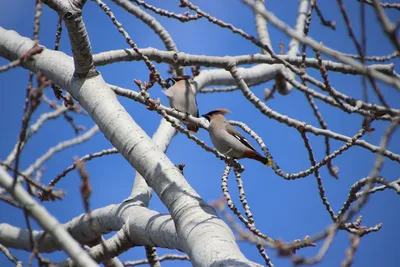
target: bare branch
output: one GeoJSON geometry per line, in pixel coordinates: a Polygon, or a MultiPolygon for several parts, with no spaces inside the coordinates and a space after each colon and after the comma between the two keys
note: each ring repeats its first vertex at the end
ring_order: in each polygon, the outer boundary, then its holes
{"type": "Polygon", "coordinates": [[[163,9],[157,8],[141,0],[130,0],[135,2],[139,5],[143,6],[143,7],[152,11],[157,14],[163,16],[167,16],[165,17],[176,19],[182,22],[187,22],[193,20],[197,20],[201,18],[202,16],[199,14],[191,15],[186,13],[186,12],[183,14],[177,14],[173,12],[168,11],[163,9]]]}
{"type": "MultiPolygon", "coordinates": [[[[384,31],[393,45],[400,54],[400,42],[397,36],[397,32],[398,26],[395,25],[391,23],[384,10],[381,2],[377,0],[372,0],[372,3],[374,7],[377,17],[384,31]]],[[[397,4],[397,7],[400,7],[400,4],[397,4]]]]}
{"type": "MultiPolygon", "coordinates": [[[[79,159],[79,161],[84,162],[90,161],[91,160],[95,158],[101,157],[107,155],[115,154],[118,153],[118,152],[116,148],[110,148],[112,149],[108,149],[97,152],[90,154],[84,156],[79,159]]],[[[60,180],[77,167],[76,163],[74,163],[63,171],[63,172],[59,174],[53,179],[51,181],[48,186],[51,187],[55,186],[60,180]]]]}
{"type": "Polygon", "coordinates": [[[52,216],[41,206],[24,190],[20,184],[14,183],[12,178],[0,167],[0,183],[14,199],[18,201],[26,211],[28,211],[31,216],[34,217],[41,226],[57,240],[63,249],[81,266],[96,267],[96,263],[91,259],[74,239],[70,235],[58,222],[53,216],[52,216]]]}
{"type": "MultiPolygon", "coordinates": [[[[189,257],[187,255],[171,254],[167,254],[157,258],[161,263],[161,261],[170,260],[179,260],[186,261],[184,260],[190,261],[189,257]]],[[[149,263],[148,259],[143,259],[145,260],[129,261],[124,262],[124,266],[128,267],[131,266],[136,266],[149,263]]]]}
{"type": "Polygon", "coordinates": [[[21,261],[19,260],[14,256],[13,256],[7,248],[1,244],[0,245],[0,251],[3,252],[3,253],[10,261],[16,265],[16,267],[22,267],[23,265],[21,261]]]}
{"type": "Polygon", "coordinates": [[[50,148],[48,151],[39,158],[23,172],[24,174],[28,176],[32,175],[34,171],[38,169],[42,164],[48,160],[55,154],[63,150],[72,146],[80,144],[88,140],[95,134],[99,131],[99,129],[96,125],[83,134],[72,139],[61,142],[55,146],[50,148]]]}
{"type": "Polygon", "coordinates": [[[321,52],[355,68],[359,71],[364,75],[369,75],[374,78],[393,86],[400,91],[400,79],[390,77],[382,74],[373,70],[369,70],[359,63],[349,58],[342,55],[336,51],[330,48],[323,46],[321,46],[315,41],[309,37],[306,37],[298,33],[283,22],[279,19],[272,13],[265,10],[260,9],[255,6],[254,1],[250,0],[242,0],[247,4],[253,8],[257,8],[257,10],[271,23],[281,30],[282,32],[304,44],[306,44],[312,48],[321,52]]]}
{"type": "MultiPolygon", "coordinates": [[[[400,10],[400,4],[398,3],[386,3],[380,2],[379,4],[384,8],[391,8],[400,10]]],[[[372,0],[358,0],[359,2],[363,2],[372,6],[374,5],[374,1],[372,0]]]]}
{"type": "MultiPolygon", "coordinates": [[[[178,52],[176,45],[167,30],[153,17],[139,8],[134,5],[127,0],[113,0],[116,4],[120,6],[141,20],[155,32],[159,37],[164,44],[167,50],[170,51],[178,52]]],[[[177,75],[185,75],[184,67],[177,66],[176,70],[177,75]]]]}

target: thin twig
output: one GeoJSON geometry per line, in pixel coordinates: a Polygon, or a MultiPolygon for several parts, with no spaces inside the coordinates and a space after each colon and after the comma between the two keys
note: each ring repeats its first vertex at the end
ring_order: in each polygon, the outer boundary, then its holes
{"type": "MultiPolygon", "coordinates": [[[[380,2],[379,4],[384,8],[391,8],[400,10],[400,3],[388,3],[380,2]]],[[[373,0],[358,0],[359,2],[363,2],[372,6],[374,5],[373,0]]]]}
{"type": "Polygon", "coordinates": [[[360,237],[356,235],[352,234],[350,234],[350,242],[351,242],[350,246],[346,251],[346,259],[342,262],[341,266],[344,267],[349,267],[351,266],[353,262],[354,256],[358,248],[360,241],[360,237]]]}
{"type": "Polygon", "coordinates": [[[0,245],[0,251],[3,252],[3,253],[10,261],[16,265],[16,267],[22,267],[23,265],[21,261],[17,258],[11,254],[11,253],[6,247],[1,244],[0,245]]]}
{"type": "MultiPolygon", "coordinates": [[[[101,151],[86,155],[80,158],[79,161],[84,162],[86,162],[92,160],[92,159],[101,157],[106,155],[117,154],[118,152],[116,148],[111,148],[109,149],[103,150],[101,151]]],[[[76,163],[74,163],[59,174],[53,179],[50,182],[48,186],[51,187],[55,186],[58,182],[70,172],[76,168],[76,163]]]]}
{"type": "MultiPolygon", "coordinates": [[[[250,207],[248,204],[245,193],[242,179],[240,173],[234,171],[236,178],[237,183],[239,192],[239,198],[245,211],[245,214],[247,218],[248,223],[253,227],[256,228],[254,218],[251,212],[250,207]]],[[[274,266],[271,261],[270,257],[267,254],[261,242],[256,242],[256,246],[260,254],[264,260],[266,265],[270,267],[274,266]]]]}
{"type": "Polygon", "coordinates": [[[99,131],[97,125],[95,125],[85,133],[71,139],[61,142],[55,146],[50,148],[48,151],[39,158],[24,171],[24,174],[30,176],[36,170],[45,162],[50,159],[53,155],[63,150],[72,146],[80,144],[88,140],[95,134],[99,131]]]}
{"type": "Polygon", "coordinates": [[[47,187],[41,184],[40,183],[40,182],[25,174],[21,172],[15,170],[14,168],[7,164],[3,163],[0,162],[0,165],[5,167],[7,169],[12,171],[18,175],[16,176],[21,176],[28,184],[33,186],[43,191],[43,193],[44,193],[48,194],[51,199],[59,199],[59,200],[63,199],[63,197],[64,193],[61,191],[55,192],[53,188],[53,186],[47,186],[47,187]]]}
{"type": "MultiPolygon", "coordinates": [[[[269,117],[293,127],[303,127],[305,132],[309,131],[312,132],[307,124],[292,121],[293,123],[292,125],[288,123],[289,119],[287,117],[279,115],[274,111],[269,108],[256,97],[249,89],[245,82],[241,77],[238,71],[236,66],[232,66],[230,70],[232,76],[240,87],[243,94],[252,104],[264,114],[269,117]]],[[[295,174],[290,174],[286,173],[281,169],[279,167],[273,159],[272,164],[272,168],[276,174],[282,177],[282,178],[290,180],[299,178],[303,178],[311,174],[314,170],[319,168],[326,164],[330,160],[331,160],[345,151],[354,145],[358,139],[359,139],[366,133],[368,129],[363,128],[349,141],[343,146],[326,157],[320,162],[314,166],[305,171],[300,172],[295,174]]],[[[268,150],[265,151],[263,150],[267,157],[273,158],[269,154],[268,150]]],[[[332,139],[333,138],[338,137],[333,135],[332,135],[332,139]]]]}
{"type": "MultiPolygon", "coordinates": [[[[316,179],[318,186],[319,194],[323,204],[328,212],[333,222],[334,221],[335,222],[337,218],[326,196],[326,194],[325,190],[323,186],[322,178],[320,177],[319,170],[315,170],[314,175],[316,179]]],[[[316,164],[311,145],[310,144],[307,136],[305,132],[300,129],[299,130],[299,131],[304,142],[304,144],[308,152],[309,158],[311,165],[311,166],[315,166],[316,164]]]]}
{"type": "Polygon", "coordinates": [[[323,78],[326,89],[329,93],[330,95],[343,110],[349,113],[351,113],[351,111],[345,106],[343,104],[334,93],[330,84],[328,77],[328,73],[323,63],[322,62],[322,58],[319,51],[317,50],[315,50],[316,57],[319,63],[320,67],[320,71],[322,78],[323,78]]]}
{"type": "Polygon", "coordinates": [[[112,21],[113,24],[117,27],[119,32],[123,35],[127,43],[142,59],[145,63],[147,67],[150,72],[149,82],[146,86],[146,90],[150,88],[154,85],[155,82],[158,82],[162,88],[167,88],[167,86],[166,82],[162,79],[160,74],[152,63],[148,58],[148,57],[141,53],[138,48],[135,42],[131,39],[129,35],[125,30],[122,25],[116,18],[111,10],[105,3],[100,0],[91,0],[96,2],[103,11],[109,16],[112,21]]]}
{"type": "MultiPolygon", "coordinates": [[[[189,257],[187,255],[171,254],[167,254],[158,258],[159,261],[172,260],[179,260],[186,261],[184,260],[190,261],[189,257]]],[[[142,259],[144,260],[131,261],[127,261],[123,263],[125,267],[132,266],[136,266],[149,263],[148,259],[142,259]]]]}
{"type": "MultiPolygon", "coordinates": [[[[392,24],[385,12],[383,7],[380,1],[376,0],[372,0],[372,3],[374,7],[377,17],[383,29],[383,30],[386,34],[391,42],[398,52],[400,52],[400,42],[397,36],[397,31],[399,26],[397,22],[397,25],[392,24]]],[[[400,6],[400,3],[396,5],[400,6]]]]}
{"type": "MultiPolygon", "coordinates": [[[[335,58],[344,63],[350,65],[360,71],[364,75],[369,75],[372,77],[395,87],[395,89],[400,90],[400,79],[394,78],[377,72],[369,68],[367,68],[361,64],[349,58],[342,55],[335,50],[324,46],[322,46],[312,39],[311,38],[298,33],[278,18],[272,13],[264,9],[261,9],[256,6],[253,0],[242,0],[247,4],[253,8],[256,8],[268,21],[274,25],[284,33],[289,36],[296,39],[300,42],[306,44],[312,48],[318,50],[322,53],[335,58]]],[[[283,62],[280,63],[284,64],[283,62]]]]}
{"type": "MultiPolygon", "coordinates": [[[[365,65],[365,61],[364,58],[365,54],[353,31],[349,17],[343,3],[343,0],[337,0],[340,10],[345,21],[346,26],[350,37],[355,45],[359,55],[360,55],[361,61],[362,64],[365,65]]],[[[389,107],[387,103],[379,89],[373,77],[367,73],[367,75],[366,75],[372,86],[380,101],[385,107],[389,107]]],[[[366,85],[364,87],[366,91],[366,85]]],[[[360,16],[363,17],[363,15],[360,16]]]]}
{"type": "MultiPolygon", "coordinates": [[[[314,114],[318,121],[322,129],[328,129],[328,126],[319,110],[317,105],[314,100],[314,97],[310,93],[306,92],[305,93],[306,98],[312,109],[314,114]]],[[[316,0],[312,0],[310,3],[310,8],[307,15],[304,28],[304,36],[308,35],[310,25],[312,17],[312,12],[316,6],[316,0]]],[[[304,43],[302,46],[302,62],[300,66],[300,69],[305,75],[306,71],[306,51],[307,47],[304,43]]],[[[327,166],[328,170],[331,176],[337,179],[339,178],[337,174],[338,173],[337,168],[333,167],[332,161],[328,161],[327,166]]],[[[325,146],[325,153],[327,157],[330,153],[330,141],[328,136],[324,136],[325,146]]],[[[306,80],[303,75],[300,75],[303,86],[307,86],[306,80]]],[[[319,65],[321,65],[321,61],[319,61],[319,65]]]]}
{"type": "Polygon", "coordinates": [[[336,30],[336,22],[334,21],[326,20],[323,15],[318,5],[316,3],[315,8],[315,10],[317,14],[320,19],[321,24],[330,28],[333,30],[336,30]]]}
{"type": "Polygon", "coordinates": [[[42,52],[44,48],[42,46],[34,45],[34,46],[19,58],[3,66],[0,66],[0,73],[3,72],[4,72],[12,68],[19,66],[23,63],[27,61],[32,59],[34,55],[38,54],[42,52]]]}
{"type": "Polygon", "coordinates": [[[183,14],[179,14],[155,7],[143,1],[139,0],[129,0],[133,2],[134,2],[143,7],[152,11],[157,14],[161,15],[162,16],[167,16],[165,17],[176,19],[182,22],[186,22],[194,20],[197,20],[203,17],[199,14],[195,14],[193,15],[189,14],[186,12],[183,14]]]}
{"type": "Polygon", "coordinates": [[[263,239],[267,242],[268,246],[273,247],[275,242],[275,240],[268,236],[264,234],[258,229],[254,227],[254,225],[249,223],[248,221],[241,213],[233,202],[229,192],[228,185],[228,178],[231,167],[227,164],[222,175],[222,179],[221,188],[228,206],[231,210],[237,217],[246,227],[249,230],[255,235],[262,238],[263,239]]]}

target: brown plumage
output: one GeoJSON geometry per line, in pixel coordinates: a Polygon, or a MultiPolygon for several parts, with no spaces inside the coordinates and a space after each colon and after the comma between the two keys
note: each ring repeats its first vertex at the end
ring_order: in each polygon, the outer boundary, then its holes
{"type": "Polygon", "coordinates": [[[202,116],[210,121],[209,132],[211,140],[215,147],[218,151],[225,155],[236,159],[247,158],[253,159],[259,161],[265,165],[270,166],[272,162],[271,159],[266,158],[260,155],[241,133],[234,128],[226,119],[224,115],[231,112],[225,108],[221,108],[212,111],[202,116]]]}
{"type": "MultiPolygon", "coordinates": [[[[168,84],[171,80],[174,84],[167,89],[168,90],[163,91],[167,96],[169,100],[171,107],[182,112],[186,113],[198,118],[199,114],[195,91],[191,84],[191,76],[176,76],[178,77],[166,79],[168,84]]],[[[199,129],[197,125],[191,124],[186,122],[182,122],[187,126],[188,130],[197,133],[199,129]]]]}

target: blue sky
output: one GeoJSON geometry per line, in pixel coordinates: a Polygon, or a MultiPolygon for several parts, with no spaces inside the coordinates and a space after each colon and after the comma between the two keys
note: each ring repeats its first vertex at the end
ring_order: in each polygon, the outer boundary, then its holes
{"type": "MultiPolygon", "coordinates": [[[[271,169],[251,160],[241,160],[246,169],[242,176],[247,195],[258,228],[275,239],[291,240],[318,233],[330,223],[330,218],[320,200],[314,176],[294,181],[286,181],[274,174],[271,169]]],[[[227,118],[245,122],[261,136],[281,168],[289,174],[309,168],[308,154],[297,131],[264,116],[258,111],[238,92],[218,94],[199,94],[197,98],[201,115],[215,108],[224,107],[233,111],[227,118]]],[[[355,258],[354,266],[396,266],[397,256],[394,252],[400,235],[398,228],[400,218],[396,210],[400,203],[400,198],[392,191],[375,193],[360,213],[363,217],[363,225],[370,226],[383,222],[381,231],[363,237],[355,258]]],[[[170,33],[180,51],[188,53],[221,56],[259,53],[260,49],[242,38],[203,19],[187,23],[156,16],[170,33]]],[[[222,194],[220,186],[224,164],[179,133],[171,142],[167,154],[174,163],[186,162],[185,177],[194,189],[207,201],[219,199],[222,194]]],[[[130,194],[135,171],[119,154],[92,160],[87,166],[93,190],[90,202],[93,209],[120,202],[130,194]]],[[[14,146],[19,133],[28,72],[19,68],[0,74],[0,158],[4,159],[14,146]]],[[[354,147],[333,161],[339,168],[339,180],[332,179],[325,168],[320,169],[328,199],[336,212],[340,209],[353,183],[370,174],[376,155],[360,147],[354,147]]],[[[125,41],[100,8],[93,1],[88,1],[82,12],[94,53],[111,50],[127,48],[125,41]]],[[[326,18],[337,22],[337,31],[332,31],[322,26],[314,15],[309,35],[331,47],[347,53],[356,53],[356,49],[349,38],[340,13],[335,1],[318,1],[326,18]]],[[[74,132],[62,118],[46,123],[40,133],[33,137],[22,154],[21,163],[23,170],[50,147],[74,136],[74,132]]],[[[237,0],[221,0],[217,1],[195,1],[203,10],[256,36],[253,13],[250,9],[237,0]]],[[[0,2],[0,26],[17,31],[23,36],[32,37],[34,8],[34,1],[5,0],[0,2]]],[[[43,204],[61,222],[67,222],[84,211],[79,190],[80,178],[76,172],[72,172],[57,185],[67,193],[64,201],[43,204]]],[[[109,143],[100,132],[88,142],[58,154],[45,164],[46,170],[42,179],[47,184],[54,176],[71,164],[73,156],[81,156],[111,147],[109,143]]],[[[304,95],[295,89],[289,96],[277,95],[266,104],[278,112],[313,125],[319,126],[304,95]]],[[[147,80],[148,72],[143,62],[116,63],[98,68],[108,83],[136,90],[133,79],[147,80]]],[[[153,47],[164,50],[162,42],[147,26],[112,3],[106,2],[140,48],[153,47]]],[[[348,115],[317,100],[316,101],[331,130],[351,137],[360,129],[362,117],[356,114],[348,115]]],[[[371,8],[367,6],[367,54],[372,55],[386,55],[393,52],[393,48],[383,34],[371,8]]],[[[157,113],[147,111],[143,105],[121,98],[121,102],[137,123],[151,136],[157,128],[161,118],[157,113]]],[[[338,90],[355,98],[362,98],[361,77],[329,73],[331,83],[338,90]]],[[[291,26],[295,25],[299,1],[289,0],[267,1],[267,8],[291,26]]],[[[51,49],[54,45],[57,16],[55,12],[44,5],[41,21],[40,43],[51,49]]],[[[348,232],[339,232],[323,262],[323,266],[338,266],[345,257],[345,250],[349,244],[348,232]]],[[[0,221],[24,228],[23,212],[0,202],[0,221]]],[[[355,31],[360,38],[359,6],[357,1],[344,1],[355,31]]],[[[399,178],[399,164],[386,158],[382,175],[391,181],[399,178]]],[[[382,83],[378,83],[386,99],[392,107],[400,108],[398,92],[382,83]]],[[[317,160],[322,160],[325,150],[323,137],[308,135],[317,160]]],[[[274,50],[278,51],[279,42],[284,42],[286,49],[290,39],[269,24],[269,29],[274,50]]],[[[363,138],[373,144],[378,144],[388,122],[373,124],[376,131],[363,138]]],[[[263,263],[255,247],[245,243],[240,243],[241,249],[250,260],[263,263]]],[[[134,248],[119,257],[123,261],[145,258],[144,248],[134,248]]],[[[177,0],[148,2],[160,7],[182,13],[177,0]]],[[[277,257],[275,251],[266,249],[275,266],[291,266],[290,260],[277,257]]],[[[388,149],[396,153],[400,153],[399,131],[393,137],[388,149]]],[[[168,211],[154,194],[149,208],[162,212],[168,211]]],[[[60,49],[67,54],[71,54],[67,33],[64,28],[60,49]]],[[[168,103],[160,88],[156,86],[149,91],[153,98],[160,97],[163,104],[168,103]]],[[[75,121],[89,129],[93,123],[89,118],[74,115],[75,121]]],[[[232,174],[230,180],[230,190],[236,204],[240,206],[234,179],[232,174]]],[[[274,85],[270,82],[251,89],[261,98],[265,88],[270,88],[274,85]]],[[[319,242],[317,249],[309,248],[300,251],[299,255],[313,256],[321,246],[319,242]]],[[[55,261],[63,260],[66,254],[60,252],[44,255],[55,261]]],[[[20,259],[26,263],[30,253],[11,250],[20,259]]],[[[168,65],[156,64],[162,76],[167,79],[168,65]]],[[[191,266],[186,262],[164,262],[162,266],[191,266]]],[[[42,104],[33,116],[32,122],[44,111],[48,110],[46,104],[42,104]]],[[[199,137],[211,145],[207,131],[200,130],[199,137]]],[[[13,266],[4,256],[0,254],[0,266],[13,266]]],[[[399,13],[388,11],[392,20],[400,20],[399,13]]],[[[338,149],[343,143],[331,140],[332,149],[338,149]]],[[[322,81],[318,71],[310,70],[311,75],[322,81]]],[[[376,98],[369,86],[370,101],[377,102],[376,98]]],[[[398,73],[400,60],[393,60],[398,73]]],[[[159,248],[159,255],[171,252],[159,248]]],[[[0,59],[0,65],[6,64],[6,60],[0,59]]],[[[308,56],[314,56],[313,52],[308,49],[308,56]]],[[[52,97],[51,89],[45,93],[52,97]]]]}

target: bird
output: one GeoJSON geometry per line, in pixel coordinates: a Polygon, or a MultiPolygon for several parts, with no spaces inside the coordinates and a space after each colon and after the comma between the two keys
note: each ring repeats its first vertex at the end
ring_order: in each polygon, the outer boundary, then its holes
{"type": "Polygon", "coordinates": [[[216,149],[221,153],[232,158],[237,159],[248,158],[256,160],[262,163],[267,166],[270,166],[272,163],[272,159],[264,157],[259,154],[249,142],[248,140],[227,121],[224,115],[231,112],[229,110],[224,108],[220,108],[209,112],[201,116],[204,117],[210,122],[208,130],[212,142],[216,149]]]}
{"type": "MultiPolygon", "coordinates": [[[[198,106],[196,98],[196,93],[191,83],[191,76],[179,76],[167,79],[166,81],[169,85],[170,80],[174,84],[167,89],[162,92],[168,97],[170,105],[173,109],[189,114],[199,119],[199,113],[198,106]]],[[[183,122],[187,127],[188,130],[192,132],[197,133],[199,128],[198,126],[185,122],[183,122]]]]}

